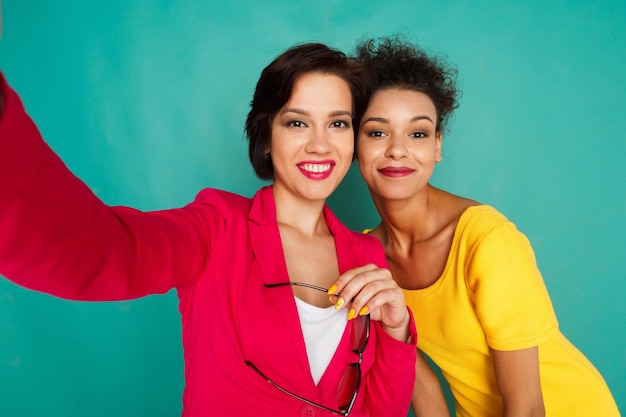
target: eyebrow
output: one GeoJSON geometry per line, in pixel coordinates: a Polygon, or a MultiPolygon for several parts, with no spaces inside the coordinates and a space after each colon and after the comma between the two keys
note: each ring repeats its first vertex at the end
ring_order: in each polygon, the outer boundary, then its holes
{"type": "MultiPolygon", "coordinates": [[[[310,112],[303,109],[297,108],[286,108],[280,111],[281,116],[282,115],[288,113],[294,113],[304,115],[310,115],[310,112]]],[[[332,111],[329,115],[330,117],[347,116],[352,117],[352,113],[351,111],[343,110],[335,110],[337,111],[332,111]]]]}
{"type": "MultiPolygon", "coordinates": [[[[390,124],[390,122],[388,119],[381,117],[370,117],[362,121],[363,124],[369,122],[377,122],[386,124],[390,124]]],[[[426,115],[421,115],[423,116],[416,116],[410,119],[411,122],[413,122],[421,120],[427,120],[434,124],[434,122],[430,117],[426,115]]]]}

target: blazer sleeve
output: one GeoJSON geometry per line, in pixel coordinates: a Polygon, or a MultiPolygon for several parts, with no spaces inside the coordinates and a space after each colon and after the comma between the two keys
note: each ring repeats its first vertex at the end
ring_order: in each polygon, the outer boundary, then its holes
{"type": "Polygon", "coordinates": [[[0,73],[0,85],[4,100],[0,125],[0,274],[22,286],[64,298],[78,300],[115,300],[135,298],[154,293],[163,293],[174,287],[191,285],[200,273],[209,249],[209,232],[220,220],[217,211],[199,200],[179,209],[144,213],[128,207],[109,207],[96,197],[86,185],[71,172],[43,140],[35,124],[26,113],[20,99],[0,73]]]}
{"type": "Polygon", "coordinates": [[[411,336],[408,343],[401,342],[394,339],[383,330],[377,321],[373,326],[377,335],[376,360],[369,373],[367,378],[366,401],[372,417],[404,417],[408,414],[415,381],[415,363],[417,350],[416,345],[417,337],[414,320],[411,312],[409,309],[411,332],[411,336]]]}
{"type": "MultiPolygon", "coordinates": [[[[379,322],[373,322],[372,328],[376,336],[376,343],[375,362],[366,377],[367,383],[365,399],[372,417],[404,417],[408,414],[415,381],[415,366],[418,337],[412,311],[407,307],[410,318],[409,326],[410,336],[407,343],[399,341],[388,335],[379,322]]],[[[372,236],[360,235],[372,242],[367,247],[368,257],[372,262],[382,268],[388,268],[384,250],[379,241],[372,236]]]]}

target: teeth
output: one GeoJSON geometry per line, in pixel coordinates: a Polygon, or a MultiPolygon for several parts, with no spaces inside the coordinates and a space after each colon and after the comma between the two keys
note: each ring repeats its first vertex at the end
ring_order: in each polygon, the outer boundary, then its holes
{"type": "Polygon", "coordinates": [[[308,163],[300,165],[304,170],[316,173],[320,173],[328,171],[330,169],[331,165],[330,163],[322,164],[317,164],[308,163]]]}

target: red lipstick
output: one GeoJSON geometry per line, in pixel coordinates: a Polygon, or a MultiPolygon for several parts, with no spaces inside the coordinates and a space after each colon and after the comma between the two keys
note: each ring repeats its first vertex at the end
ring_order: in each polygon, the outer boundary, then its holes
{"type": "Polygon", "coordinates": [[[328,178],[331,174],[336,163],[332,160],[316,160],[314,161],[303,161],[297,164],[298,168],[306,178],[313,180],[324,180],[328,178]]]}
{"type": "Polygon", "coordinates": [[[378,170],[381,174],[387,177],[394,178],[399,178],[403,177],[408,176],[415,172],[415,169],[410,168],[401,166],[399,167],[392,166],[388,166],[378,170]]]}

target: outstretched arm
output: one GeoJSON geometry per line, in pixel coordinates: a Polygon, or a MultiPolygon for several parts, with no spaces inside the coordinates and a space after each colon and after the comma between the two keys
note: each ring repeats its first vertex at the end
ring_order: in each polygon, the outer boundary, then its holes
{"type": "MultiPolygon", "coordinates": [[[[0,91],[0,117],[2,114],[3,107],[4,101],[4,95],[1,89],[0,91]]],[[[1,0],[0,1],[0,40],[2,37],[2,31],[3,27],[2,22],[2,5],[1,0]]]]}
{"type": "Polygon", "coordinates": [[[104,204],[82,181],[72,174],[62,161],[43,140],[36,126],[25,111],[18,96],[8,85],[0,73],[0,90],[3,96],[3,107],[0,116],[0,232],[0,274],[24,287],[65,298],[80,300],[114,300],[135,298],[154,293],[164,293],[176,286],[186,285],[194,281],[203,266],[204,256],[197,256],[208,251],[206,233],[210,229],[210,210],[195,202],[183,209],[146,213],[126,207],[110,207],[104,204]]]}

